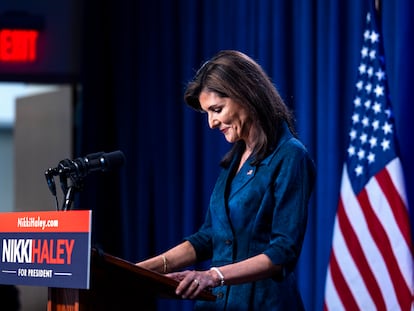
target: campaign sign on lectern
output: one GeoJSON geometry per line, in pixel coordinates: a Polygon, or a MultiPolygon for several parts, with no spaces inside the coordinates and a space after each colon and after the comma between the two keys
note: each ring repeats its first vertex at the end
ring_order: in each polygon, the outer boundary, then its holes
{"type": "Polygon", "coordinates": [[[62,211],[48,212],[44,211],[30,212],[18,212],[0,213],[0,284],[25,285],[85,289],[89,289],[91,241],[91,210],[75,210],[73,211],[62,211]]]}

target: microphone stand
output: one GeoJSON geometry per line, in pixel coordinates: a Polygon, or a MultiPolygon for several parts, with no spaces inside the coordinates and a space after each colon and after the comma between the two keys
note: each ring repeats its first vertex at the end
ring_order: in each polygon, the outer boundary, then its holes
{"type": "Polygon", "coordinates": [[[62,191],[64,195],[64,201],[62,202],[62,206],[61,210],[64,211],[70,210],[73,203],[75,194],[76,192],[80,192],[83,188],[83,179],[81,176],[77,175],[70,174],[69,177],[63,172],[62,171],[60,176],[61,180],[62,191]],[[71,185],[67,187],[67,181],[68,177],[71,181],[71,185]],[[67,178],[66,179],[63,183],[62,180],[63,178],[67,178]]]}
{"type": "Polygon", "coordinates": [[[65,199],[63,202],[61,210],[64,211],[69,210],[73,202],[75,190],[76,190],[75,187],[71,186],[70,186],[66,194],[65,199]]]}

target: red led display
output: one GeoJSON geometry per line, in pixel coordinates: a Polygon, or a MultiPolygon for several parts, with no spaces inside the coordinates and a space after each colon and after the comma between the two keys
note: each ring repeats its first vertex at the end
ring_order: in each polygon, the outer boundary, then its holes
{"type": "Polygon", "coordinates": [[[37,56],[36,52],[37,44],[37,40],[39,33],[37,30],[6,29],[5,29],[0,29],[0,62],[31,62],[35,61],[37,56]]]}

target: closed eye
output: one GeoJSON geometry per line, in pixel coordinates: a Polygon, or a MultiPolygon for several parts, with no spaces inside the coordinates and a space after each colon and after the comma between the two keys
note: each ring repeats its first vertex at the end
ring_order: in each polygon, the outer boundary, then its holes
{"type": "Polygon", "coordinates": [[[220,113],[222,111],[222,107],[220,106],[211,106],[210,108],[209,106],[209,110],[212,112],[216,113],[220,113]]]}

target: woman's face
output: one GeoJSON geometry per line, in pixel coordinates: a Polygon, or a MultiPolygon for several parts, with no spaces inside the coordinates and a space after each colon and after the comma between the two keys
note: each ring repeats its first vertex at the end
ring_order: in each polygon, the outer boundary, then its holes
{"type": "Polygon", "coordinates": [[[214,129],[217,128],[222,132],[228,142],[233,143],[240,140],[248,141],[249,133],[251,128],[252,122],[247,109],[232,99],[227,97],[223,98],[218,96],[216,93],[204,91],[200,93],[199,100],[201,107],[208,115],[208,121],[210,128],[214,129]]]}

